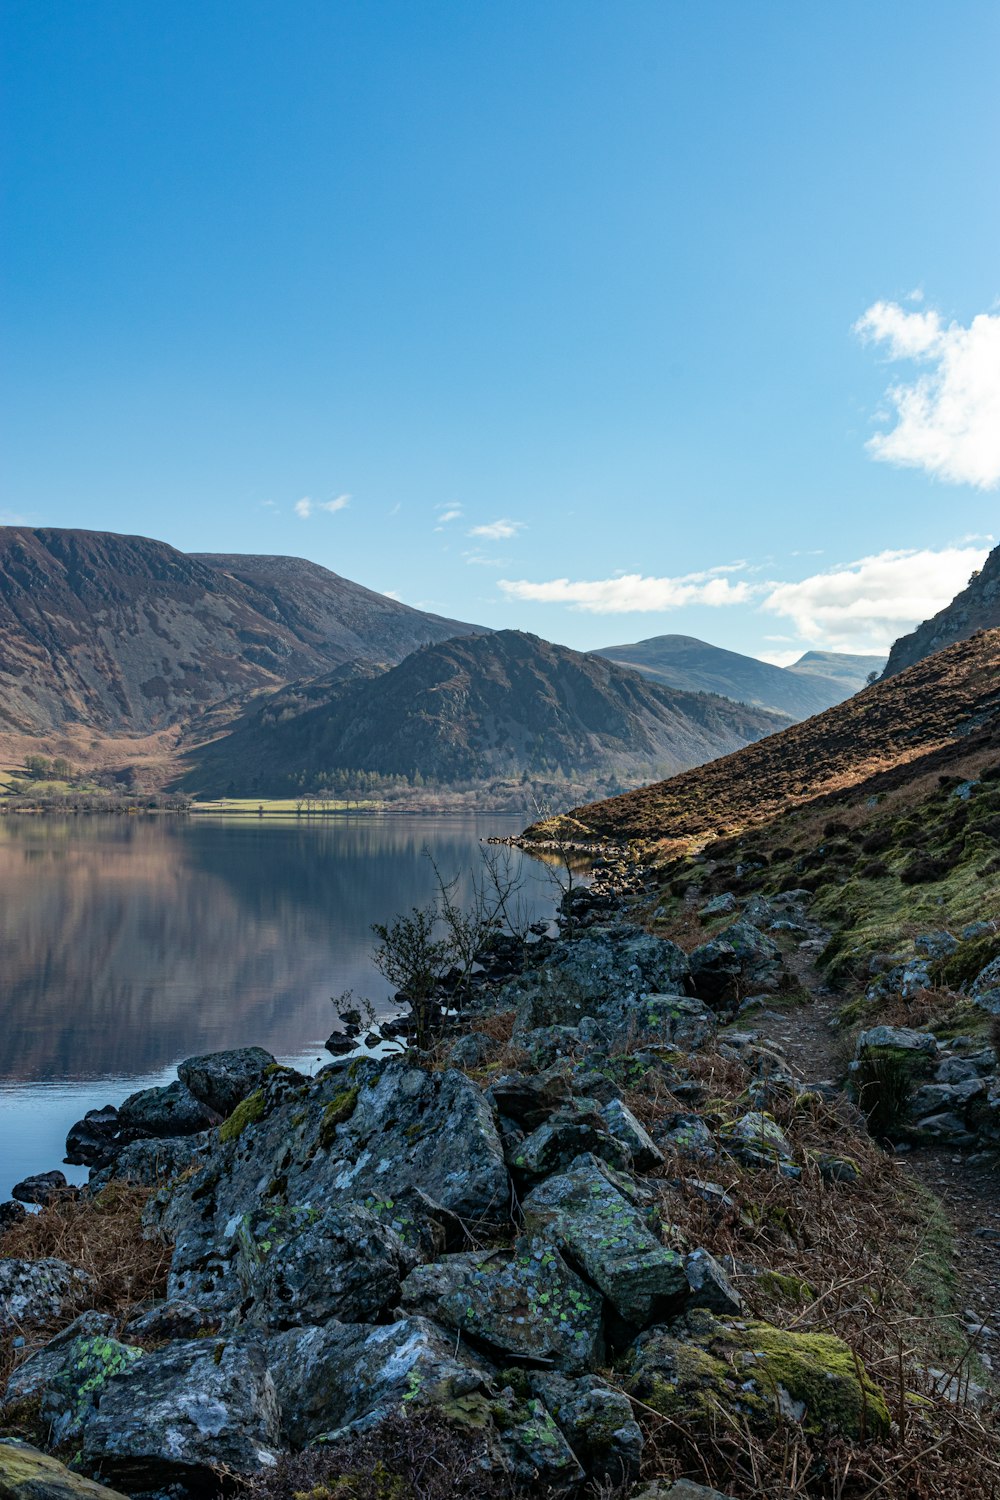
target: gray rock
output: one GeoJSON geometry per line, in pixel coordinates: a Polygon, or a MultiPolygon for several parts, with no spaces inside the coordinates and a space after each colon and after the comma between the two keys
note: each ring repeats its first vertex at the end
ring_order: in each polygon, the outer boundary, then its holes
{"type": "Polygon", "coordinates": [[[945,930],[941,930],[918,935],[914,940],[914,948],[917,954],[927,958],[938,959],[947,957],[956,951],[959,945],[958,940],[950,933],[945,930]]]}
{"type": "Polygon", "coordinates": [[[49,1258],[34,1261],[6,1258],[0,1260],[0,1335],[16,1330],[21,1325],[56,1322],[77,1299],[89,1292],[93,1284],[88,1274],[57,1259],[49,1258]]]}
{"type": "Polygon", "coordinates": [[[202,1336],[208,1332],[217,1332],[221,1326],[221,1318],[213,1315],[206,1309],[182,1300],[164,1299],[132,1315],[122,1327],[122,1338],[127,1342],[142,1344],[184,1340],[202,1336]]]}
{"type": "Polygon", "coordinates": [[[656,938],[634,927],[614,930],[590,929],[586,936],[554,945],[544,966],[508,984],[501,993],[500,1004],[517,1006],[516,1038],[535,1028],[556,1025],[575,1027],[583,1017],[597,1017],[612,1026],[626,1026],[632,1010],[643,995],[671,993],[680,987],[690,971],[685,952],[669,940],[656,938]]]}
{"type": "Polygon", "coordinates": [[[738,1000],[747,992],[769,992],[779,987],[783,971],[780,950],[773,941],[749,922],[742,920],[732,924],[690,954],[691,977],[697,994],[710,1003],[716,1004],[729,1000],[738,1000]]]}
{"type": "Polygon", "coordinates": [[[671,1482],[654,1481],[633,1494],[632,1500],[733,1500],[732,1495],[726,1495],[714,1489],[686,1479],[671,1482]]]}
{"type": "Polygon", "coordinates": [[[739,903],[734,894],[727,892],[713,897],[702,906],[699,913],[701,917],[712,917],[731,914],[738,910],[739,903]]]}
{"type": "Polygon", "coordinates": [[[684,1269],[689,1288],[688,1305],[718,1312],[739,1315],[742,1310],[742,1299],[719,1262],[706,1250],[699,1248],[684,1257],[684,1269]]]}
{"type": "Polygon", "coordinates": [[[203,1131],[220,1122],[221,1116],[203,1103],[178,1079],[167,1086],[149,1088],[130,1095],[121,1106],[118,1112],[119,1126],[123,1132],[148,1137],[166,1137],[192,1135],[203,1131]]]}
{"type": "Polygon", "coordinates": [[[78,1189],[69,1185],[64,1174],[57,1169],[49,1172],[32,1175],[17,1183],[12,1189],[12,1197],[22,1203],[44,1206],[52,1202],[77,1196],[78,1189]]]}
{"type": "Polygon", "coordinates": [[[494,1044],[491,1039],[483,1033],[474,1031],[462,1036],[453,1043],[448,1052],[448,1065],[456,1068],[479,1068],[490,1053],[494,1044]]]}
{"type": "Polygon", "coordinates": [[[987,920],[973,922],[963,927],[961,935],[963,941],[970,941],[982,936],[988,935],[998,931],[998,925],[996,921],[987,920]]]}
{"type": "Polygon", "coordinates": [[[563,1371],[581,1371],[603,1362],[602,1298],[569,1268],[555,1247],[541,1238],[520,1240],[512,1250],[484,1251],[445,1256],[437,1263],[416,1268],[402,1285],[402,1305],[407,1313],[425,1315],[499,1356],[542,1363],[563,1371]]]}
{"type": "Polygon", "coordinates": [[[924,1117],[913,1127],[911,1133],[915,1136],[936,1141],[943,1141],[956,1145],[971,1144],[975,1138],[959,1115],[948,1111],[924,1117]]]}
{"type": "Polygon", "coordinates": [[[79,1440],[94,1417],[110,1381],[143,1358],[143,1351],[97,1333],[62,1341],[37,1355],[38,1367],[32,1372],[33,1361],[29,1360],[15,1374],[17,1387],[26,1394],[41,1393],[40,1417],[49,1435],[48,1442],[54,1448],[79,1440]]]}
{"type": "Polygon", "coordinates": [[[607,1131],[628,1150],[633,1167],[640,1172],[649,1171],[663,1163],[663,1154],[636,1117],[620,1099],[615,1098],[607,1102],[601,1110],[607,1131]]]}
{"type": "Polygon", "coordinates": [[[188,1059],[178,1065],[178,1077],[192,1094],[218,1116],[225,1118],[259,1086],[269,1068],[275,1065],[276,1059],[269,1052],[259,1047],[249,1047],[213,1053],[188,1059]]]}
{"type": "Polygon", "coordinates": [[[206,1133],[157,1139],[138,1139],[123,1145],[110,1164],[91,1170],[88,1185],[91,1191],[98,1190],[113,1180],[124,1181],[144,1186],[164,1187],[178,1176],[198,1164],[211,1143],[206,1133]]]}
{"type": "MultiPolygon", "coordinates": [[[[472,1224],[501,1224],[507,1219],[511,1187],[492,1109],[480,1089],[459,1071],[430,1072],[401,1060],[336,1067],[311,1081],[275,1074],[238,1110],[216,1138],[198,1175],[176,1186],[158,1208],[159,1223],[176,1242],[168,1285],[169,1294],[212,1306],[236,1306],[243,1294],[239,1279],[232,1274],[240,1226],[263,1199],[275,1210],[309,1211],[342,1202],[363,1205],[401,1232],[392,1206],[411,1189],[418,1190],[444,1211],[472,1224]]],[[[406,1227],[416,1243],[424,1233],[418,1224],[406,1227]]]]}
{"type": "Polygon", "coordinates": [[[404,1405],[440,1404],[481,1391],[488,1380],[490,1368],[447,1332],[421,1317],[411,1317],[392,1324],[376,1326],[332,1323],[323,1328],[295,1329],[269,1339],[268,1353],[281,1410],[283,1430],[288,1441],[297,1447],[373,1414],[384,1416],[404,1405]]]}
{"type": "Polygon", "coordinates": [[[606,1297],[625,1322],[644,1327],[654,1316],[679,1306],[688,1290],[681,1257],[658,1241],[635,1206],[626,1200],[592,1157],[582,1157],[566,1172],[548,1179],[526,1197],[522,1206],[528,1230],[542,1236],[550,1236],[606,1297]]]}
{"type": "Polygon", "coordinates": [[[324,1210],[259,1210],[240,1225],[236,1272],[245,1290],[239,1313],[249,1324],[269,1330],[322,1325],[335,1318],[343,1322],[375,1321],[398,1300],[407,1258],[405,1247],[395,1232],[367,1209],[347,1202],[324,1210]]]}
{"type": "Polygon", "coordinates": [[[520,1142],[510,1164],[519,1173],[531,1179],[543,1178],[563,1169],[584,1152],[592,1152],[620,1170],[628,1168],[632,1159],[627,1147],[607,1130],[601,1112],[594,1106],[587,1106],[577,1102],[571,1107],[557,1111],[520,1142]]]}
{"type": "Polygon", "coordinates": [[[274,1466],[280,1442],[279,1413],[275,1390],[265,1362],[265,1344],[255,1336],[243,1335],[217,1340],[212,1338],[172,1343],[147,1354],[103,1385],[98,1412],[87,1422],[83,1435],[82,1467],[129,1491],[149,1491],[175,1484],[198,1490],[214,1488],[221,1465],[239,1474],[253,1474],[274,1466]]]}
{"type": "Polygon", "coordinates": [[[981,971],[970,987],[970,996],[980,1008],[994,1015],[1000,1014],[1000,955],[981,971]]]}
{"type": "Polygon", "coordinates": [[[860,1032],[857,1041],[855,1056],[860,1056],[863,1052],[883,1048],[913,1054],[915,1062],[921,1054],[932,1058],[938,1053],[938,1041],[932,1033],[913,1029],[879,1025],[860,1032]]]}
{"type": "Polygon", "coordinates": [[[918,1120],[925,1116],[951,1110],[961,1112],[977,1097],[986,1093],[986,1083],[977,1076],[953,1084],[933,1083],[924,1084],[911,1095],[909,1114],[918,1120]]]}
{"type": "Polygon", "coordinates": [[[954,1084],[979,1077],[979,1071],[976,1065],[971,1059],[950,1057],[941,1062],[934,1075],[937,1082],[944,1084],[954,1084]]]}
{"type": "Polygon", "coordinates": [[[691,1114],[672,1116],[669,1124],[657,1130],[657,1141],[665,1152],[676,1152],[710,1161],[717,1156],[716,1142],[709,1128],[700,1116],[691,1114]]]}
{"type": "Polygon", "coordinates": [[[682,995],[653,993],[645,996],[618,1029],[615,1039],[617,1045],[629,1044],[634,1047],[668,1047],[690,1052],[698,1050],[714,1038],[717,1023],[715,1015],[702,1000],[682,995]]]}
{"type": "Polygon", "coordinates": [[[741,1143],[751,1147],[756,1151],[790,1161],[793,1154],[791,1146],[783,1132],[771,1116],[761,1111],[752,1111],[743,1115],[724,1136],[727,1142],[741,1143]]]}
{"type": "Polygon", "coordinates": [[[630,1402],[623,1392],[613,1389],[603,1380],[592,1374],[573,1379],[558,1374],[540,1373],[530,1375],[531,1390],[544,1404],[590,1479],[618,1485],[638,1476],[644,1443],[642,1432],[634,1418],[630,1402]]]}

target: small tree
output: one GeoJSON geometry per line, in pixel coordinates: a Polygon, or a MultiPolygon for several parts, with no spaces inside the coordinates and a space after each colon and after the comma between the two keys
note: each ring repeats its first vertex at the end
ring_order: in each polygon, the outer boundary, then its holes
{"type": "Polygon", "coordinates": [[[437,915],[435,909],[413,907],[409,915],[399,915],[389,924],[376,923],[371,926],[377,942],[372,954],[374,964],[383,977],[409,1002],[415,1025],[417,1046],[423,1047],[432,1039],[436,1026],[434,995],[441,974],[451,958],[451,948],[448,940],[434,937],[437,915]]]}

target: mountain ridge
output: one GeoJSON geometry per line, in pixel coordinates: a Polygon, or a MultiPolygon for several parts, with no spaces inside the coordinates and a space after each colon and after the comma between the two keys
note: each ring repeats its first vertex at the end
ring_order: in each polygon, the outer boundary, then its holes
{"type": "Polygon", "coordinates": [[[1000,545],[990,552],[981,570],[974,574],[966,587],[943,609],[894,643],[884,673],[888,679],[930,655],[958,641],[967,640],[975,631],[1000,627],[1000,545]]]}

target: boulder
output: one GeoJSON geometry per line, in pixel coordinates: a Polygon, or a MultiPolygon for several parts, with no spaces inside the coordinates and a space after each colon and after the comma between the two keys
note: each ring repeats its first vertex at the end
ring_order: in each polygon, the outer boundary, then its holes
{"type": "Polygon", "coordinates": [[[860,1032],[857,1039],[855,1057],[859,1058],[866,1054],[888,1054],[896,1056],[916,1072],[927,1072],[933,1067],[939,1048],[938,1040],[932,1033],[908,1028],[879,1025],[860,1032]]]}
{"type": "Polygon", "coordinates": [[[663,1154],[636,1117],[620,1099],[614,1098],[607,1102],[600,1110],[607,1131],[627,1149],[634,1169],[641,1172],[649,1171],[663,1163],[663,1154]]]}
{"type": "Polygon", "coordinates": [[[99,1109],[89,1110],[82,1119],[70,1127],[66,1140],[65,1157],[67,1163],[99,1168],[108,1165],[129,1138],[121,1134],[117,1108],[109,1105],[99,1109]]]}
{"type": "Polygon", "coordinates": [[[709,1311],[695,1311],[671,1328],[656,1328],[639,1336],[629,1355],[629,1391],[667,1419],[697,1426],[719,1420],[720,1412],[739,1425],[764,1431],[784,1421],[799,1423],[813,1434],[834,1434],[853,1439],[886,1435],[891,1418],[885,1397],[848,1346],[833,1335],[784,1331],[757,1320],[719,1319],[709,1311]]]}
{"type": "Polygon", "coordinates": [[[700,1248],[684,1256],[684,1271],[689,1288],[688,1307],[705,1308],[715,1312],[739,1315],[742,1311],[742,1300],[722,1266],[707,1250],[700,1248]]]}
{"type": "Polygon", "coordinates": [[[638,1475],[644,1443],[642,1432],[633,1415],[630,1401],[622,1391],[612,1389],[603,1379],[591,1374],[569,1379],[562,1374],[534,1373],[529,1377],[532,1392],[540,1398],[590,1479],[618,1485],[638,1475]]]}
{"type": "Polygon", "coordinates": [[[109,1164],[90,1170],[89,1185],[91,1190],[100,1189],[113,1179],[150,1187],[162,1187],[199,1163],[208,1146],[209,1138],[205,1132],[191,1135],[152,1139],[137,1139],[122,1145],[109,1164]]]}
{"type": "Polygon", "coordinates": [[[917,954],[923,957],[933,959],[945,959],[955,952],[959,945],[958,940],[950,933],[944,930],[939,930],[918,935],[914,940],[914,948],[917,954]]]}
{"type": "Polygon", "coordinates": [[[1,1400],[6,1405],[27,1400],[43,1392],[51,1381],[62,1371],[66,1363],[68,1348],[79,1340],[113,1341],[118,1330],[116,1321],[111,1315],[89,1310],[81,1314],[42,1347],[11,1372],[1,1400]]]}
{"type": "Polygon", "coordinates": [[[716,1004],[739,1000],[749,993],[772,992],[780,986],[783,970],[780,950],[775,942],[749,922],[741,920],[734,923],[690,953],[691,978],[697,995],[709,1003],[716,1004]]]}
{"type": "Polygon", "coordinates": [[[710,899],[700,908],[699,915],[703,918],[712,918],[718,916],[732,914],[738,910],[739,904],[735,895],[730,892],[724,892],[710,899]]]}
{"type": "Polygon", "coordinates": [[[213,1492],[222,1466],[239,1475],[253,1474],[274,1466],[280,1442],[279,1410],[274,1387],[266,1366],[264,1342],[251,1334],[221,1339],[207,1338],[170,1343],[146,1355],[104,1384],[98,1410],[84,1428],[81,1466],[128,1491],[153,1491],[174,1484],[213,1492]]]}
{"type": "Polygon", "coordinates": [[[738,1155],[754,1164],[761,1158],[785,1162],[790,1161],[793,1155],[792,1148],[785,1134],[770,1115],[762,1111],[749,1111],[722,1135],[723,1142],[738,1155]]]}
{"type": "Polygon", "coordinates": [[[0,1500],[124,1500],[120,1494],[70,1470],[53,1458],[26,1444],[10,1438],[0,1437],[0,1500]]]}
{"type": "Polygon", "coordinates": [[[994,959],[979,973],[970,986],[970,996],[980,1008],[993,1015],[1000,1015],[1000,956],[994,959]]]}
{"type": "Polygon", "coordinates": [[[236,1273],[245,1292],[239,1313],[249,1324],[270,1330],[322,1325],[335,1318],[343,1322],[376,1321],[398,1300],[402,1277],[408,1268],[406,1249],[396,1233],[367,1209],[347,1202],[324,1210],[259,1209],[240,1224],[236,1273]]]}
{"type": "Polygon", "coordinates": [[[68,1184],[65,1174],[58,1170],[32,1175],[15,1184],[11,1191],[12,1198],[20,1202],[40,1206],[77,1196],[78,1189],[68,1184]]]}
{"type": "Polygon", "coordinates": [[[192,1303],[179,1300],[163,1299],[133,1314],[122,1327],[121,1333],[124,1340],[136,1344],[151,1344],[189,1339],[217,1331],[221,1326],[221,1318],[192,1303]]]}
{"type": "Polygon", "coordinates": [[[417,1267],[402,1285],[402,1305],[407,1314],[423,1314],[500,1357],[534,1362],[566,1371],[585,1370],[603,1362],[602,1298],[569,1268],[556,1248],[542,1238],[520,1240],[511,1250],[481,1251],[446,1256],[436,1263],[417,1267]]]}
{"type": "Polygon", "coordinates": [[[324,1328],[292,1329],[268,1340],[268,1356],[280,1406],[283,1432],[292,1446],[300,1446],[362,1419],[425,1403],[444,1406],[484,1389],[490,1369],[453,1336],[422,1317],[409,1317],[395,1323],[376,1326],[331,1322],[324,1328]]]}
{"type": "Polygon", "coordinates": [[[201,1132],[220,1122],[221,1115],[204,1104],[179,1079],[168,1085],[145,1089],[128,1096],[117,1112],[120,1131],[126,1138],[187,1136],[201,1132]]]}
{"type": "Polygon", "coordinates": [[[630,1500],[735,1500],[731,1495],[726,1495],[716,1489],[685,1479],[674,1481],[655,1481],[634,1492],[630,1500]]]}
{"type": "Polygon", "coordinates": [[[271,1053],[259,1047],[248,1047],[212,1053],[187,1059],[178,1065],[178,1078],[192,1095],[218,1116],[224,1118],[231,1114],[238,1104],[259,1086],[267,1072],[277,1062],[271,1053]]]}
{"type": "Polygon", "coordinates": [[[98,1333],[60,1340],[27,1361],[15,1371],[5,1393],[5,1402],[37,1394],[41,1396],[40,1419],[51,1447],[58,1448],[67,1443],[77,1443],[93,1418],[110,1381],[143,1358],[143,1351],[98,1333]]]}
{"type": "Polygon", "coordinates": [[[670,993],[651,993],[644,996],[640,1004],[633,1007],[616,1031],[614,1038],[617,1045],[629,1044],[634,1047],[655,1048],[674,1048],[688,1052],[697,1050],[711,1041],[715,1033],[717,1022],[715,1015],[702,999],[670,993]]]}
{"type": "Polygon", "coordinates": [[[526,1197],[522,1206],[528,1231],[553,1240],[603,1293],[625,1323],[641,1327],[663,1312],[678,1308],[688,1290],[681,1257],[663,1245],[648,1226],[639,1210],[619,1191],[592,1156],[580,1157],[566,1172],[546,1180],[526,1197]]]}
{"type": "Polygon", "coordinates": [[[690,970],[688,960],[682,949],[669,940],[654,937],[633,926],[612,929],[591,928],[584,937],[554,944],[544,965],[509,984],[501,991],[500,1004],[517,1006],[515,1038],[535,1028],[556,1025],[575,1027],[583,1017],[595,1017],[622,1028],[641,997],[648,994],[669,993],[682,988],[690,970]]]}
{"type": "Polygon", "coordinates": [[[397,1060],[333,1066],[312,1081],[278,1071],[242,1103],[219,1131],[196,1177],[176,1185],[157,1207],[158,1221],[175,1242],[168,1294],[210,1306],[236,1306],[244,1294],[239,1278],[232,1275],[240,1228],[264,1200],[271,1210],[302,1214],[349,1202],[366,1207],[408,1241],[429,1248],[436,1232],[427,1226],[433,1210],[421,1215],[418,1203],[429,1199],[434,1211],[473,1224],[499,1225],[508,1219],[510,1184],[492,1108],[478,1086],[457,1070],[432,1072],[397,1060]],[[396,1206],[407,1194],[414,1214],[398,1215],[396,1206]]]}
{"type": "Polygon", "coordinates": [[[57,1259],[25,1260],[7,1258],[0,1260],[0,1335],[16,1330],[20,1325],[50,1323],[64,1316],[70,1306],[89,1291],[92,1285],[91,1278],[83,1271],[57,1259]]]}
{"type": "Polygon", "coordinates": [[[543,1178],[563,1169],[584,1152],[592,1152],[620,1170],[630,1166],[631,1156],[626,1146],[607,1129],[605,1120],[596,1106],[575,1100],[570,1106],[557,1111],[544,1123],[519,1142],[509,1163],[516,1172],[530,1179],[543,1178]]]}
{"type": "Polygon", "coordinates": [[[705,1121],[697,1114],[678,1114],[668,1117],[656,1130],[656,1140],[664,1151],[713,1160],[717,1154],[716,1142],[705,1121]]]}

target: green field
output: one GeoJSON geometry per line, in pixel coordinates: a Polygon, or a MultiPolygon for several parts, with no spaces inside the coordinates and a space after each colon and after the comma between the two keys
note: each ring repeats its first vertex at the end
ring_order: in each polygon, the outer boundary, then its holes
{"type": "Polygon", "coordinates": [[[378,808],[383,804],[376,800],[326,801],[321,803],[314,799],[307,803],[306,799],[286,798],[282,799],[254,798],[221,798],[213,800],[193,802],[190,809],[191,813],[221,813],[244,816],[286,816],[321,817],[333,813],[378,808]]]}

